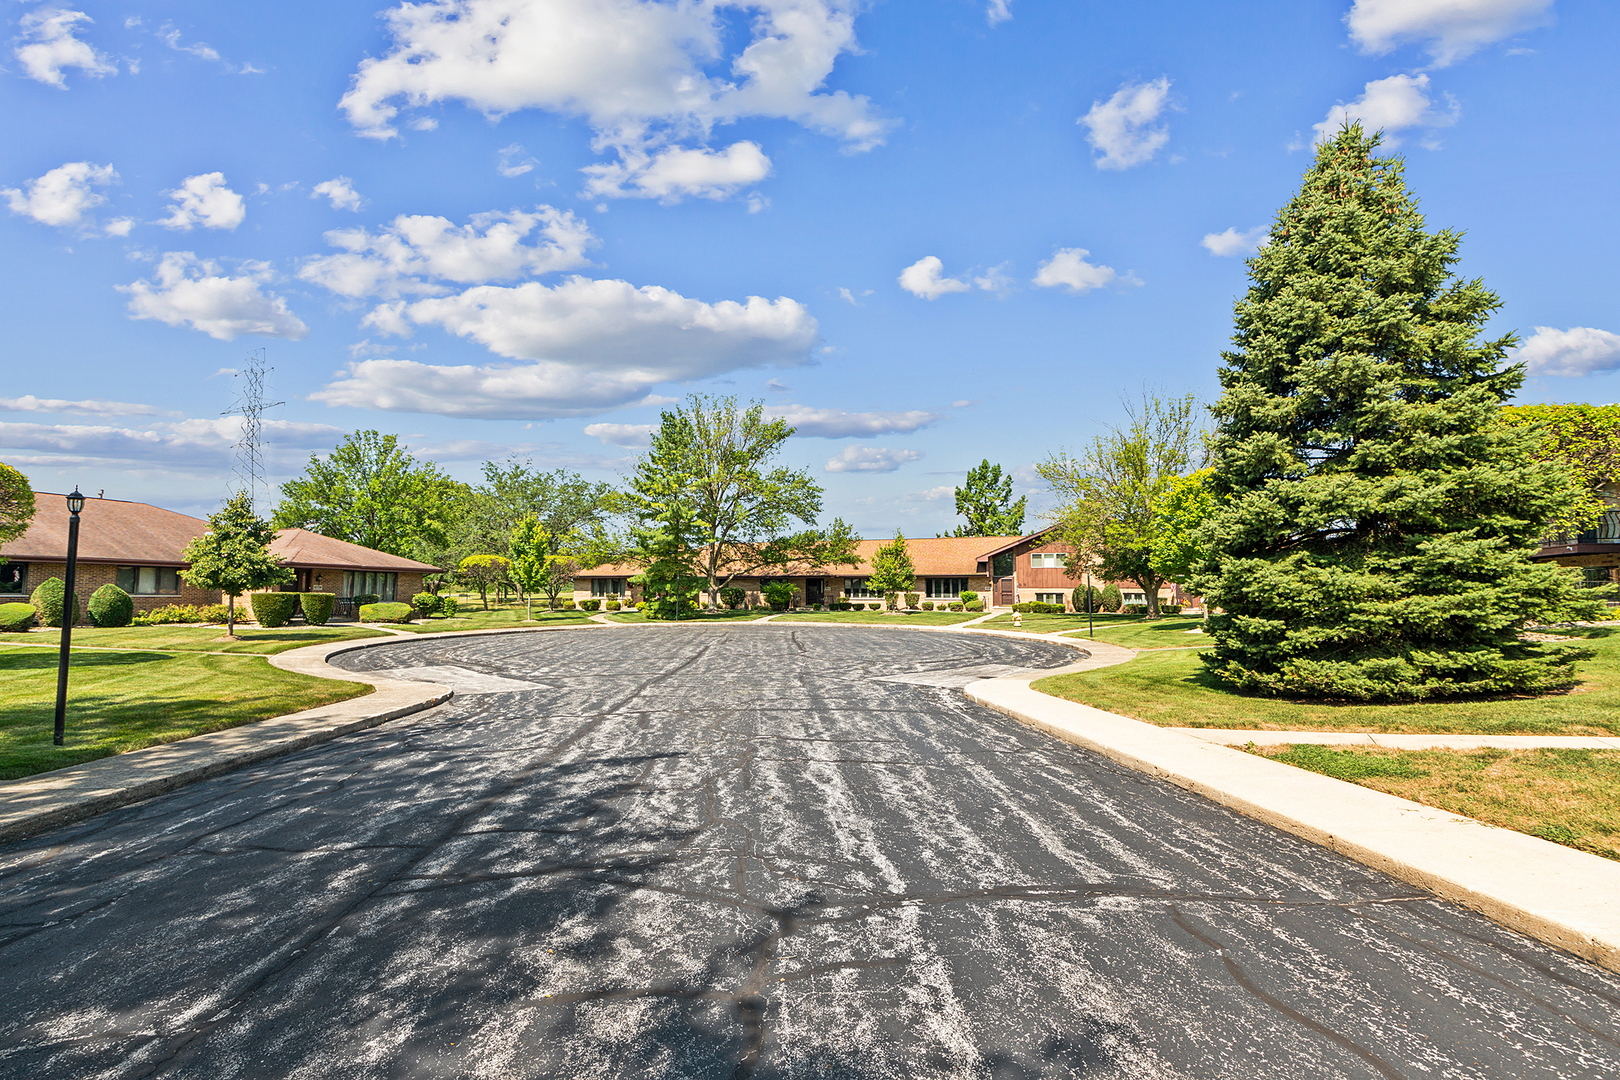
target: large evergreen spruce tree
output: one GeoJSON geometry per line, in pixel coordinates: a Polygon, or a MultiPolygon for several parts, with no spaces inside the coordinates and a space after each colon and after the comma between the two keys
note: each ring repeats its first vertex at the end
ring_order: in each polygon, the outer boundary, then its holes
{"type": "Polygon", "coordinates": [[[1525,624],[1595,616],[1602,605],[1580,588],[1569,570],[1528,560],[1547,527],[1580,497],[1567,470],[1533,458],[1533,436],[1499,422],[1499,408],[1523,381],[1522,366],[1505,363],[1514,336],[1485,340],[1481,328],[1501,301],[1480,282],[1454,276],[1460,234],[1429,231],[1403,181],[1402,161],[1374,155],[1379,140],[1352,124],[1320,148],[1298,194],[1278,213],[1269,245],[1249,262],[1252,287],[1236,306],[1234,349],[1224,353],[1211,485],[1219,504],[1203,533],[1210,554],[1192,584],[1222,610],[1208,624],[1218,643],[1204,662],[1226,684],[1259,693],[1358,700],[1416,700],[1469,694],[1548,691],[1571,685],[1577,650],[1522,641],[1525,624]]]}

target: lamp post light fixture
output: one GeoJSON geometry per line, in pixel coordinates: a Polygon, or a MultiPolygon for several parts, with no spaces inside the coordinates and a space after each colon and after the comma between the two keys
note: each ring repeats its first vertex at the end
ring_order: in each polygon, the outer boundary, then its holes
{"type": "Polygon", "coordinates": [[[81,513],[85,504],[85,497],[75,485],[74,491],[65,498],[70,515],[65,581],[65,600],[62,613],[62,630],[60,642],[58,681],[55,707],[53,745],[62,746],[65,740],[65,714],[72,627],[78,612],[77,598],[75,593],[77,549],[81,513]]]}

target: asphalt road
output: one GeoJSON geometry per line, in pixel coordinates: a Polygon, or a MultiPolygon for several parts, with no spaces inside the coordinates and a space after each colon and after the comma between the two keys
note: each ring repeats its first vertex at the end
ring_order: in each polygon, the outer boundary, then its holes
{"type": "Polygon", "coordinates": [[[955,688],[980,673],[1061,665],[1073,655],[1058,645],[891,630],[766,626],[644,627],[392,644],[342,657],[347,667],[429,669],[461,690],[436,710],[0,849],[0,1076],[33,1078],[826,1077],[1594,1078],[1620,1076],[1620,980],[1348,861],[968,704],[955,688]]]}

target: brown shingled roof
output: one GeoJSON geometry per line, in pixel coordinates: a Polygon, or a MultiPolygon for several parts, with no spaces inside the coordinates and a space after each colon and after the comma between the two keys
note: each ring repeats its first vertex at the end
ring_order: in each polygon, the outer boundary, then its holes
{"type": "Polygon", "coordinates": [[[270,551],[288,565],[300,568],[381,571],[390,572],[409,571],[429,573],[438,572],[440,568],[428,564],[378,551],[297,528],[281,529],[270,545],[270,551]]]}
{"type": "MultiPolygon", "coordinates": [[[[111,562],[126,565],[184,565],[183,551],[191,539],[208,531],[207,521],[142,503],[87,497],[81,519],[77,558],[92,562],[111,562]]],[[[27,531],[19,538],[0,546],[0,558],[18,561],[66,561],[68,524],[70,519],[63,494],[35,492],[36,512],[27,531]]]]}

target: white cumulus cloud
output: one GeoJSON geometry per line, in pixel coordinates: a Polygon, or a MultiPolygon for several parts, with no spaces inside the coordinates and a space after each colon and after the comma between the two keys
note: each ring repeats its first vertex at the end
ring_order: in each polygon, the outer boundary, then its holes
{"type": "Polygon", "coordinates": [[[854,28],[858,0],[751,0],[747,44],[732,54],[726,13],[741,5],[717,0],[429,0],[400,4],[386,13],[393,45],[385,55],[362,61],[340,105],[359,134],[384,140],[395,135],[400,110],[459,100],[493,118],[530,107],[584,119],[595,129],[595,149],[620,155],[619,171],[591,171],[589,182],[604,194],[677,198],[679,174],[695,170],[705,192],[749,181],[737,179],[762,173],[764,154],[735,145],[718,155],[701,148],[714,126],[752,117],[786,119],[842,140],[847,150],[860,151],[881,144],[892,123],[878,116],[867,97],[822,88],[839,56],[857,49],[854,28]],[[660,159],[666,147],[694,148],[701,154],[724,160],[660,159]]]}
{"type": "MultiPolygon", "coordinates": [[[[229,462],[234,445],[242,438],[241,417],[231,416],[206,419],[185,419],[139,427],[121,427],[116,425],[0,423],[0,448],[7,449],[7,461],[44,467],[89,464],[105,467],[163,467],[217,470],[229,462]],[[21,458],[12,451],[32,451],[36,456],[21,458]]],[[[272,464],[295,468],[310,451],[328,449],[345,434],[344,429],[326,425],[265,419],[260,433],[271,454],[272,464]]]]}
{"type": "Polygon", "coordinates": [[[588,415],[639,401],[661,382],[688,382],[743,368],[804,364],[819,339],[816,320],[794,299],[701,302],[657,286],[636,287],[622,280],[593,280],[576,276],[550,287],[533,281],[511,287],[481,285],[452,296],[384,305],[367,322],[383,333],[410,333],[415,327],[432,325],[477,342],[515,364],[436,366],[406,360],[372,359],[350,364],[340,377],[311,397],[332,404],[457,416],[528,418],[588,415]]]}
{"type": "Polygon", "coordinates": [[[74,67],[95,78],[116,73],[116,67],[88,44],[74,36],[78,24],[94,22],[83,12],[51,7],[45,7],[23,15],[19,21],[21,34],[14,53],[29,78],[66,90],[66,83],[63,72],[74,67]]]}
{"type": "Polygon", "coordinates": [[[770,174],[771,162],[756,142],[740,141],[718,152],[703,148],[669,147],[652,155],[635,148],[625,148],[618,163],[587,166],[582,170],[587,176],[586,193],[593,196],[656,198],[669,205],[687,196],[717,199],[727,198],[742,188],[760,182],[770,174]]]}
{"type": "Polygon", "coordinates": [[[632,424],[596,423],[585,426],[583,430],[586,435],[597,438],[605,444],[635,449],[649,447],[653,424],[632,424]]]}
{"type": "Polygon", "coordinates": [[[170,216],[157,222],[168,228],[187,231],[199,225],[211,229],[235,229],[245,218],[245,206],[242,196],[228,188],[223,172],[214,172],[187,177],[177,189],[164,193],[171,199],[170,216]]]}
{"type": "Polygon", "coordinates": [[[1269,242],[1268,226],[1263,225],[1240,231],[1232,226],[1222,232],[1206,234],[1200,244],[1214,255],[1224,257],[1252,254],[1269,242]]]}
{"type": "Polygon", "coordinates": [[[857,446],[850,446],[826,462],[826,472],[839,472],[892,473],[906,463],[918,460],[923,456],[921,452],[913,450],[857,446]]]}
{"type": "Polygon", "coordinates": [[[310,198],[326,198],[334,209],[344,209],[357,212],[361,209],[363,200],[348,177],[340,176],[317,183],[313,188],[310,198]]]}
{"type": "Polygon", "coordinates": [[[327,243],[344,250],[341,254],[314,257],[303,263],[298,276],[349,298],[444,294],[452,290],[439,282],[447,281],[462,285],[509,280],[576,268],[587,263],[585,252],[598,243],[587,224],[572,213],[541,204],[532,213],[518,210],[474,214],[466,226],[457,226],[446,218],[427,215],[401,215],[375,234],[361,228],[326,232],[327,243]]]}
{"type": "Polygon", "coordinates": [[[857,412],[792,404],[768,407],[766,411],[768,416],[785,420],[796,429],[796,435],[808,437],[840,438],[914,432],[939,420],[939,414],[921,410],[857,412]]]}
{"type": "Polygon", "coordinates": [[[1138,84],[1124,83],[1106,102],[1096,101],[1088,112],[1077,121],[1088,129],[1088,141],[1101,154],[1094,161],[1099,169],[1121,170],[1147,162],[1170,139],[1166,126],[1152,126],[1169,105],[1170,78],[1161,77],[1152,81],[1138,84]]]}
{"type": "Polygon", "coordinates": [[[119,182],[118,174],[111,165],[95,165],[89,162],[71,162],[50,170],[41,176],[27,182],[26,189],[5,189],[0,192],[7,200],[11,212],[28,217],[39,223],[54,226],[76,226],[86,223],[86,216],[93,208],[106,202],[107,198],[93,189],[119,182]]]}
{"type": "Polygon", "coordinates": [[[1480,48],[1530,28],[1547,23],[1554,0],[1355,0],[1345,19],[1352,41],[1365,53],[1381,55],[1406,42],[1421,42],[1438,66],[1445,66],[1470,55],[1480,48]]]}
{"type": "Polygon", "coordinates": [[[1010,8],[1012,0],[990,0],[987,9],[987,22],[992,26],[1011,19],[1012,15],[1010,8]]]}
{"type": "Polygon", "coordinates": [[[155,406],[98,399],[71,400],[39,398],[33,395],[25,395],[15,398],[0,398],[0,411],[29,412],[107,416],[173,415],[155,406]]]}
{"type": "Polygon", "coordinates": [[[287,309],[285,299],[263,290],[271,275],[267,264],[247,263],[239,276],[225,276],[215,263],[200,259],[191,252],[168,252],[160,260],[154,282],[143,279],[118,289],[131,297],[127,307],[132,318],[157,320],[171,326],[187,325],[225,342],[249,334],[300,340],[308,334],[307,326],[287,309]]]}
{"type": "Polygon", "coordinates": [[[1429,94],[1430,78],[1425,74],[1413,76],[1403,74],[1366,83],[1361,97],[1347,104],[1341,103],[1330,109],[1324,120],[1314,125],[1316,143],[1327,142],[1347,123],[1359,120],[1369,132],[1384,131],[1384,145],[1393,148],[1399,144],[1401,132],[1414,128],[1434,129],[1455,124],[1461,108],[1448,97],[1449,110],[1437,111],[1429,94]]]}
{"type": "Polygon", "coordinates": [[[970,291],[972,286],[961,280],[943,276],[942,261],[936,256],[926,256],[903,270],[897,279],[903,289],[920,298],[930,301],[949,293],[970,291]]]}
{"type": "Polygon", "coordinates": [[[1057,250],[1053,257],[1040,264],[1032,283],[1039,287],[1062,287],[1075,294],[1104,287],[1118,280],[1128,284],[1139,284],[1133,277],[1121,278],[1113,268],[1105,265],[1095,265],[1087,262],[1088,250],[1081,248],[1066,248],[1057,250]]]}
{"type": "Polygon", "coordinates": [[[1576,377],[1602,372],[1620,370],[1620,334],[1594,328],[1578,327],[1562,330],[1550,327],[1537,327],[1534,334],[1521,343],[1511,354],[1513,360],[1525,363],[1529,374],[1576,377]]]}

